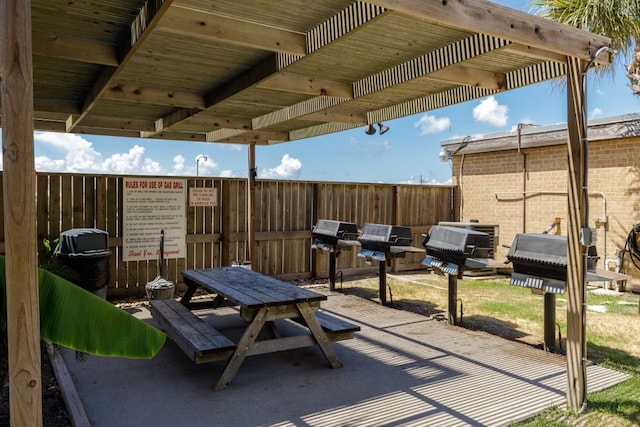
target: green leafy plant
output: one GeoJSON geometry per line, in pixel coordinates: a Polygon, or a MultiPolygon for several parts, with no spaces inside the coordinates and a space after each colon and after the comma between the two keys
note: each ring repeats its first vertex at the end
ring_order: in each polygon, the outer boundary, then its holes
{"type": "MultiPolygon", "coordinates": [[[[164,333],[105,300],[40,267],[38,274],[41,339],[84,353],[105,356],[118,356],[132,358],[153,358],[164,344],[166,337],[164,333]]],[[[0,255],[0,330],[6,330],[7,315],[5,258],[0,255]]]]}

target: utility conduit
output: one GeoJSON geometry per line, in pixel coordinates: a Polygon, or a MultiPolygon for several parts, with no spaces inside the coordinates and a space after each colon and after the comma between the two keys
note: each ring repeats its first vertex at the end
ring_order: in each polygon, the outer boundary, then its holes
{"type": "MultiPolygon", "coordinates": [[[[603,201],[603,207],[602,216],[596,222],[603,226],[603,244],[604,250],[603,259],[607,260],[607,230],[608,226],[607,205],[607,200],[605,194],[602,192],[589,192],[589,197],[601,197],[603,201]]],[[[545,195],[562,195],[567,196],[567,191],[543,191],[539,190],[537,191],[510,191],[494,192],[496,200],[500,201],[500,195],[513,195],[530,196],[545,195]]]]}

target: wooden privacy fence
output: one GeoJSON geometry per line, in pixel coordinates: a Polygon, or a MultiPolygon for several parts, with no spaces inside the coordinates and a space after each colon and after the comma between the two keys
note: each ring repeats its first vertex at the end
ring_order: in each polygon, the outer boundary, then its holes
{"type": "MultiPolygon", "coordinates": [[[[454,187],[445,186],[257,180],[255,205],[257,253],[252,269],[262,273],[286,279],[328,276],[328,255],[311,250],[311,230],[318,218],[353,222],[362,227],[366,222],[410,226],[414,237],[413,245],[420,247],[423,234],[440,221],[455,221],[453,205],[454,187]]],[[[111,252],[108,297],[144,296],[144,285],[158,274],[157,260],[123,262],[123,176],[37,173],[37,229],[40,258],[43,254],[43,239],[56,240],[61,232],[74,228],[97,228],[108,232],[111,252]]],[[[190,207],[185,199],[187,257],[165,260],[167,278],[177,283],[182,283],[181,270],[231,265],[236,260],[248,260],[247,241],[247,180],[236,178],[202,178],[186,177],[187,189],[194,187],[211,187],[216,189],[217,207],[190,207]]],[[[377,271],[377,265],[369,266],[364,259],[356,256],[358,250],[348,249],[339,256],[337,268],[345,275],[377,271]]],[[[394,271],[420,269],[423,255],[409,253],[406,258],[392,261],[394,271]]],[[[4,222],[0,222],[0,252],[4,252],[4,222]]]]}

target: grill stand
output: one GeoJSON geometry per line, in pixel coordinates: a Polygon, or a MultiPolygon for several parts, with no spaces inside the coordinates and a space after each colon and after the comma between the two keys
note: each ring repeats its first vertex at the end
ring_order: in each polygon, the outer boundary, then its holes
{"type": "Polygon", "coordinates": [[[457,326],[458,323],[457,318],[457,284],[458,278],[457,274],[447,274],[448,278],[448,321],[450,325],[457,326]]]}
{"type": "Polygon", "coordinates": [[[380,301],[382,305],[386,305],[387,301],[387,286],[386,273],[387,261],[386,260],[382,261],[379,261],[379,295],[380,301]]]}
{"type": "Polygon", "coordinates": [[[333,251],[332,250],[329,254],[330,258],[329,259],[329,277],[330,291],[335,291],[336,268],[337,256],[337,252],[333,251]]]}
{"type": "Polygon", "coordinates": [[[344,240],[340,239],[335,243],[331,244],[322,242],[314,242],[311,247],[314,249],[329,253],[329,283],[330,291],[335,291],[335,285],[337,269],[337,259],[342,249],[349,248],[360,245],[360,243],[354,240],[344,240]]]}
{"type": "Polygon", "coordinates": [[[374,260],[379,262],[379,298],[382,305],[386,305],[387,301],[387,265],[391,265],[391,260],[397,258],[404,258],[407,253],[424,253],[424,249],[408,246],[391,246],[388,251],[380,251],[363,247],[358,256],[363,257],[370,261],[374,260]]]}
{"type": "Polygon", "coordinates": [[[556,349],[555,335],[556,313],[556,294],[545,292],[544,297],[544,351],[552,351],[556,349]]]}

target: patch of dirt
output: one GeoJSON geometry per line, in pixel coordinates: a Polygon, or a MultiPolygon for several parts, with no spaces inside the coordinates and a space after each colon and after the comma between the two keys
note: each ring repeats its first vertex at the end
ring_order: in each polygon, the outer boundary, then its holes
{"type": "MultiPolygon", "coordinates": [[[[44,427],[67,427],[72,425],[71,421],[66,411],[66,407],[46,351],[44,344],[41,346],[42,364],[41,362],[42,377],[42,419],[44,427]]],[[[10,420],[8,370],[7,336],[4,332],[0,334],[0,378],[2,381],[2,389],[0,392],[0,426],[9,426],[10,420]]]]}

